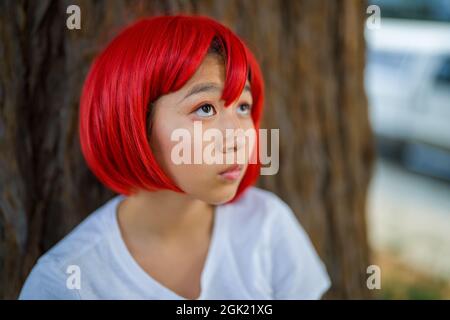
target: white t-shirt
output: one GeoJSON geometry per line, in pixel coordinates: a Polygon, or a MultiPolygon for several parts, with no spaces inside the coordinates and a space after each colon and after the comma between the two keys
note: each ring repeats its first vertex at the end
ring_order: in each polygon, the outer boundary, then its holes
{"type": "MultiPolygon", "coordinates": [[[[304,230],[299,223],[289,206],[273,193],[256,187],[249,187],[239,200],[233,203],[216,206],[214,222],[210,246],[201,276],[201,293],[198,299],[319,299],[330,286],[330,281],[324,265],[318,256],[304,230]]],[[[40,258],[28,277],[18,299],[185,299],[154,279],[140,267],[127,248],[121,235],[117,219],[116,208],[125,195],[117,195],[98,208],[63,239],[40,258]]]]}

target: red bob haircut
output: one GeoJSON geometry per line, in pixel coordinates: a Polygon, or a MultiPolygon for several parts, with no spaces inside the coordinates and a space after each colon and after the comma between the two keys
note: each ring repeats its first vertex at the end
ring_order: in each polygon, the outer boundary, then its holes
{"type": "MultiPolygon", "coordinates": [[[[213,43],[218,41],[223,49],[226,73],[226,77],[221,99],[225,101],[225,106],[229,105],[239,97],[245,85],[246,80],[249,79],[253,99],[252,118],[256,130],[259,130],[264,96],[264,85],[261,71],[254,56],[245,44],[230,29],[208,17],[179,14],[170,16],[160,16],[142,19],[125,28],[96,58],[85,80],[80,101],[79,120],[79,135],[82,152],[89,168],[104,185],[117,193],[129,195],[140,189],[151,191],[166,189],[184,193],[162,170],[152,154],[147,135],[148,124],[147,117],[151,103],[163,95],[180,89],[189,80],[201,63],[213,43]]],[[[234,198],[228,202],[234,202],[247,188],[255,183],[260,174],[259,135],[257,134],[255,147],[256,163],[250,163],[234,198]]]]}

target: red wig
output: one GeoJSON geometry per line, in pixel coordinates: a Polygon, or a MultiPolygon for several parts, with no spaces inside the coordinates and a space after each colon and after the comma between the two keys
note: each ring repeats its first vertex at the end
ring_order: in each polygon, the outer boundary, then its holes
{"type": "MultiPolygon", "coordinates": [[[[105,186],[118,193],[128,195],[140,189],[152,191],[167,189],[184,193],[163,171],[152,154],[147,135],[147,119],[151,103],[161,96],[180,89],[196,71],[210,48],[213,41],[219,41],[224,50],[226,77],[221,99],[225,100],[225,106],[229,105],[239,97],[248,77],[251,87],[253,100],[252,117],[256,131],[259,129],[264,96],[264,86],[262,74],[254,56],[245,44],[228,28],[210,18],[202,16],[174,15],[176,16],[161,16],[143,19],[124,29],[95,59],[84,84],[80,102],[79,129],[81,149],[89,168],[105,186]]],[[[255,183],[260,174],[259,143],[258,133],[255,147],[256,163],[250,163],[234,198],[229,201],[234,202],[247,188],[255,183]]]]}

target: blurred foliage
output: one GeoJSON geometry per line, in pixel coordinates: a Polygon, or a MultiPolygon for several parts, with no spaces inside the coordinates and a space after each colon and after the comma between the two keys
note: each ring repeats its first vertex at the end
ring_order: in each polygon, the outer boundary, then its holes
{"type": "Polygon", "coordinates": [[[392,252],[376,252],[373,262],[381,267],[382,281],[381,290],[377,292],[375,297],[378,299],[425,300],[450,299],[450,282],[444,279],[438,279],[415,269],[397,258],[392,252]]]}

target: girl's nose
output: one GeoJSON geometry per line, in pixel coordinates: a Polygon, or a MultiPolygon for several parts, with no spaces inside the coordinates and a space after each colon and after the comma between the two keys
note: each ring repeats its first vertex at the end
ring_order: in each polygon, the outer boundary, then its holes
{"type": "Polygon", "coordinates": [[[243,128],[240,120],[234,109],[235,109],[233,105],[229,106],[229,110],[227,110],[223,116],[223,130],[222,130],[225,141],[224,142],[224,153],[232,152],[236,152],[242,148],[245,144],[245,139],[237,138],[243,135],[243,128]]]}
{"type": "Polygon", "coordinates": [[[239,118],[238,114],[236,113],[234,105],[231,105],[223,112],[221,121],[223,125],[223,129],[230,129],[235,130],[240,129],[242,128],[241,124],[241,120],[239,118]]]}

